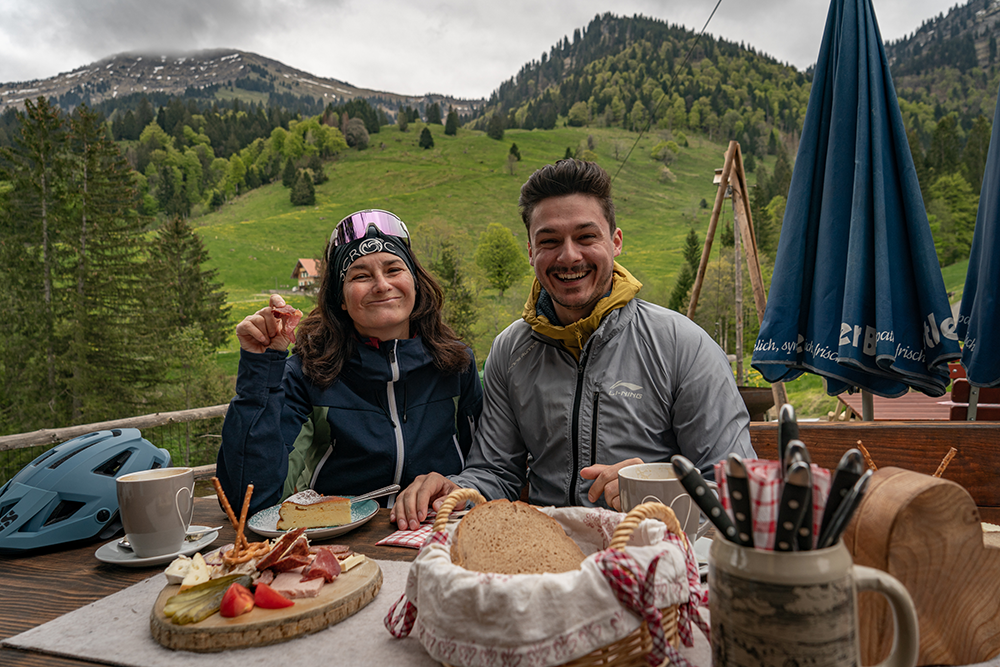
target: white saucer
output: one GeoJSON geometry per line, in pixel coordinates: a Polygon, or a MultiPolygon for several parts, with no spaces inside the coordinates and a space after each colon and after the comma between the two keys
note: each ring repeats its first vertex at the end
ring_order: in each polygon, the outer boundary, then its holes
{"type": "MultiPolygon", "coordinates": [[[[181,550],[174,553],[152,557],[142,558],[138,557],[131,550],[120,548],[118,544],[120,538],[107,543],[98,548],[95,555],[101,562],[128,567],[148,567],[168,563],[181,555],[190,555],[211,544],[218,536],[218,531],[214,530],[204,534],[199,539],[185,543],[181,550]]],[[[194,530],[204,529],[209,527],[192,525],[189,529],[194,530]]]]}

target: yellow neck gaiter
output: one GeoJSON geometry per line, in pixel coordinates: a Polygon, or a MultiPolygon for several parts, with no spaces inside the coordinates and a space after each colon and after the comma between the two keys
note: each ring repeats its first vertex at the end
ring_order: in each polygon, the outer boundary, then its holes
{"type": "Polygon", "coordinates": [[[600,299],[589,316],[564,326],[552,324],[546,316],[537,313],[536,306],[542,288],[536,277],[533,283],[532,289],[522,315],[523,319],[537,332],[561,342],[578,362],[583,348],[589,338],[598,327],[606,314],[627,304],[641,289],[642,284],[623,267],[615,261],[610,294],[600,299]]]}

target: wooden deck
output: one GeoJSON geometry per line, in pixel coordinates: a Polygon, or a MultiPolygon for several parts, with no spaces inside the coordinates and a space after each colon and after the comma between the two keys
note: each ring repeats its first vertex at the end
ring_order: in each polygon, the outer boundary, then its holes
{"type": "MultiPolygon", "coordinates": [[[[873,405],[874,419],[880,421],[924,421],[949,420],[950,410],[954,404],[948,394],[936,398],[930,397],[920,392],[911,391],[903,396],[892,399],[885,398],[878,396],[873,396],[873,405]]],[[[862,416],[862,396],[859,392],[854,394],[845,393],[838,395],[838,400],[860,420],[862,416]]]]}

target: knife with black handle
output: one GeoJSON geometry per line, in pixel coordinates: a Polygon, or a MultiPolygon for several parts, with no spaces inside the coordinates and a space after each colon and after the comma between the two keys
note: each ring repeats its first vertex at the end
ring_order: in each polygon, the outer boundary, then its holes
{"type": "Polygon", "coordinates": [[[843,455],[835,470],[821,523],[820,534],[824,532],[837,509],[851,489],[867,468],[862,454],[857,448],[851,448],[843,455]]]}
{"type": "Polygon", "coordinates": [[[836,510],[829,523],[821,532],[817,548],[826,548],[836,544],[848,524],[866,492],[869,481],[874,471],[869,469],[864,472],[845,497],[836,510]]]}
{"type": "MultiPolygon", "coordinates": [[[[801,523],[796,530],[796,550],[801,551],[811,550],[813,546],[813,515],[812,488],[810,484],[805,502],[806,509],[801,523]]],[[[786,474],[789,467],[794,463],[800,461],[810,465],[811,459],[805,446],[800,440],[794,439],[788,442],[785,454],[785,466],[786,474]]]]}
{"type": "Polygon", "coordinates": [[[787,472],[777,512],[775,535],[774,550],[787,552],[793,550],[796,543],[796,535],[805,515],[808,506],[806,502],[811,488],[811,473],[809,464],[802,461],[797,461],[792,464],[787,472]]]}
{"type": "Polygon", "coordinates": [[[781,465],[779,471],[784,474],[785,455],[789,441],[799,439],[799,432],[794,409],[791,404],[786,403],[781,406],[778,416],[778,460],[781,465]]]}
{"type": "Polygon", "coordinates": [[[729,454],[726,477],[730,500],[732,507],[738,542],[741,546],[754,547],[751,507],[748,476],[742,458],[736,453],[729,454]]]}
{"type": "Polygon", "coordinates": [[[714,525],[721,536],[736,544],[740,544],[735,527],[716,496],[708,486],[699,471],[690,460],[681,455],[674,455],[670,460],[678,478],[690,496],[702,511],[714,525]]]}

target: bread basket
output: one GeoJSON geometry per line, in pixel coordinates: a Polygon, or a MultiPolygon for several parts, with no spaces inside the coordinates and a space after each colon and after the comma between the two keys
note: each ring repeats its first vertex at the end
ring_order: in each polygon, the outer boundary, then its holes
{"type": "MultiPolygon", "coordinates": [[[[602,614],[616,613],[616,621],[609,624],[603,616],[602,627],[588,627],[578,635],[586,637],[591,643],[579,643],[586,651],[594,642],[598,646],[581,655],[575,655],[566,660],[558,660],[558,649],[528,654],[514,653],[510,647],[495,649],[496,656],[469,658],[470,653],[452,649],[451,655],[460,656],[451,660],[441,657],[449,654],[443,642],[433,643],[417,626],[416,634],[429,653],[447,667],[454,665],[478,665],[518,663],[524,665],[568,665],[572,667],[600,666],[605,667],[647,667],[662,654],[669,658],[678,656],[676,649],[682,641],[681,608],[694,606],[686,596],[684,603],[657,605],[660,614],[648,615],[649,608],[644,612],[630,607],[608,574],[593,574],[611,561],[619,572],[641,583],[648,573],[652,585],[660,581],[656,577],[672,576],[683,577],[683,596],[694,590],[690,597],[704,604],[697,567],[679,523],[671,509],[659,503],[645,503],[635,508],[624,517],[619,513],[593,508],[538,508],[562,523],[560,512],[585,512],[616,524],[606,549],[599,550],[594,558],[588,557],[580,571],[555,575],[487,575],[472,573],[451,564],[446,550],[449,533],[450,516],[455,507],[470,502],[476,505],[486,502],[479,492],[472,489],[459,489],[449,495],[438,511],[431,537],[422,551],[437,547],[438,552],[427,556],[438,560],[438,572],[448,572],[448,567],[463,571],[465,577],[476,575],[490,579],[477,587],[481,592],[489,584],[513,582],[519,577],[535,577],[532,586],[542,577],[570,579],[578,575],[592,583],[595,576],[600,580],[598,585],[604,589],[599,597],[585,595],[569,600],[559,608],[579,614],[586,613],[586,607],[600,608],[602,614]],[[657,562],[652,562],[647,573],[644,565],[630,556],[644,549],[651,550],[662,549],[661,555],[670,554],[659,564],[667,574],[657,573],[657,562]],[[637,529],[645,519],[659,519],[665,527],[655,528],[660,524],[646,524],[640,532],[638,550],[633,544],[626,548],[637,529]],[[657,618],[663,633],[650,634],[648,618],[657,618]],[[682,558],[678,556],[680,548],[686,553],[682,558]],[[654,540],[643,545],[642,538],[654,540]],[[640,620],[639,626],[629,631],[640,620]],[[694,586],[692,590],[692,567],[694,586]]],[[[415,595],[415,607],[405,597],[391,609],[385,624],[395,636],[406,636],[416,624],[416,606],[425,609],[426,595],[420,600],[415,595]],[[413,612],[405,619],[407,609],[413,612]],[[399,605],[406,601],[405,609],[399,605]],[[405,626],[405,631],[396,631],[405,626]]],[[[407,588],[408,593],[416,590],[415,579],[427,575],[427,570],[412,568],[407,588]]],[[[686,616],[700,625],[700,616],[695,612],[686,616]]],[[[586,591],[586,587],[570,588],[570,594],[586,591]]],[[[575,635],[572,641],[562,641],[570,645],[580,637],[575,635]]],[[[691,645],[689,632],[684,644],[691,645]]],[[[484,613],[492,622],[497,623],[488,613],[484,613]]],[[[656,664],[671,664],[670,659],[656,664]]],[[[488,593],[480,593],[481,597],[489,598],[488,593]]],[[[651,560],[661,560],[659,554],[651,560]]],[[[605,541],[609,527],[605,527],[605,541]]],[[[566,530],[574,538],[571,529],[566,530]]]]}

